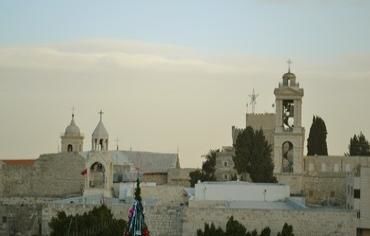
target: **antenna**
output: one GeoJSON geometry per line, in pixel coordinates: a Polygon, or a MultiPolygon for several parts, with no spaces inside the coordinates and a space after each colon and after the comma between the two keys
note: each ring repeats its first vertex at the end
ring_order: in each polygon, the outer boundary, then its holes
{"type": "Polygon", "coordinates": [[[119,148],[119,141],[118,136],[115,140],[116,144],[116,149],[118,152],[119,148]]]}
{"type": "Polygon", "coordinates": [[[255,106],[257,102],[256,101],[256,100],[259,95],[260,94],[256,94],[254,88],[253,89],[252,94],[248,95],[250,98],[250,103],[248,103],[252,105],[252,113],[255,113],[255,106]]]}

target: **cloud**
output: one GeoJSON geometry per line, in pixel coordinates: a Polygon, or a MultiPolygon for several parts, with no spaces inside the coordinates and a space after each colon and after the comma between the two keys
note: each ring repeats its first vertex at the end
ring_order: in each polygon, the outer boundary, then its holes
{"type": "MultiPolygon", "coordinates": [[[[263,77],[274,76],[277,72],[286,70],[286,63],[280,58],[249,55],[224,55],[220,56],[212,55],[202,55],[190,48],[180,46],[149,43],[138,41],[127,41],[103,39],[98,39],[39,46],[15,47],[6,47],[0,48],[0,68],[5,69],[23,70],[56,71],[84,72],[99,71],[108,73],[125,73],[130,70],[139,72],[176,74],[180,73],[188,75],[195,74],[201,74],[225,77],[230,76],[242,77],[253,76],[263,77]]],[[[315,78],[321,77],[333,79],[343,78],[360,79],[370,78],[370,54],[362,55],[345,55],[327,63],[311,62],[304,58],[298,58],[292,66],[301,72],[315,78]]]]}
{"type": "Polygon", "coordinates": [[[168,72],[172,73],[177,72],[185,73],[196,72],[221,75],[240,74],[247,75],[254,72],[264,70],[268,65],[265,63],[260,65],[256,64],[256,58],[230,58],[214,56],[215,57],[202,55],[189,48],[171,45],[154,44],[137,41],[95,40],[87,40],[77,42],[56,44],[52,45],[5,48],[0,48],[0,52],[2,56],[0,59],[0,68],[44,70],[64,70],[75,71],[98,70],[122,70],[131,69],[168,72]]]}

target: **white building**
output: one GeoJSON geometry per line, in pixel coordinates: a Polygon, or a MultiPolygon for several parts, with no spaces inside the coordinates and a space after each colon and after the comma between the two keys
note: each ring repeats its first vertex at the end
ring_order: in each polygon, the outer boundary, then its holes
{"type": "Polygon", "coordinates": [[[365,232],[368,233],[370,232],[370,167],[361,167],[357,173],[350,175],[346,178],[346,205],[347,209],[352,209],[357,212],[358,224],[358,230],[361,235],[365,235],[365,232]]]}
{"type": "Polygon", "coordinates": [[[197,183],[195,186],[195,195],[194,200],[205,200],[228,201],[266,201],[270,202],[275,201],[283,201],[290,197],[290,191],[288,185],[281,184],[259,183],[253,183],[238,181],[231,181],[229,182],[207,182],[197,183]]]}

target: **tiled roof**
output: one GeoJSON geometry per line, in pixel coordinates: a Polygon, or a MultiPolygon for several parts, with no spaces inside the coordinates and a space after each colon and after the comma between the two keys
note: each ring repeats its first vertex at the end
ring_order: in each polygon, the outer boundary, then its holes
{"type": "Polygon", "coordinates": [[[33,159],[15,159],[9,160],[9,159],[7,160],[0,160],[1,161],[8,165],[15,165],[32,166],[34,164],[35,160],[33,159]]]}

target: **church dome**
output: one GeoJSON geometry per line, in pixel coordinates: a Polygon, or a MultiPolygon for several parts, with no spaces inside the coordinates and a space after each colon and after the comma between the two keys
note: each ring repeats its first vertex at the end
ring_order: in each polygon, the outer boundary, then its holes
{"type": "Polygon", "coordinates": [[[75,124],[74,117],[74,115],[72,115],[72,119],[70,125],[67,126],[65,130],[65,134],[63,135],[68,136],[80,136],[80,131],[79,127],[75,124]]]}
{"type": "Polygon", "coordinates": [[[283,75],[283,79],[289,80],[293,80],[297,78],[296,77],[294,73],[291,73],[290,71],[288,72],[283,75]]]}

